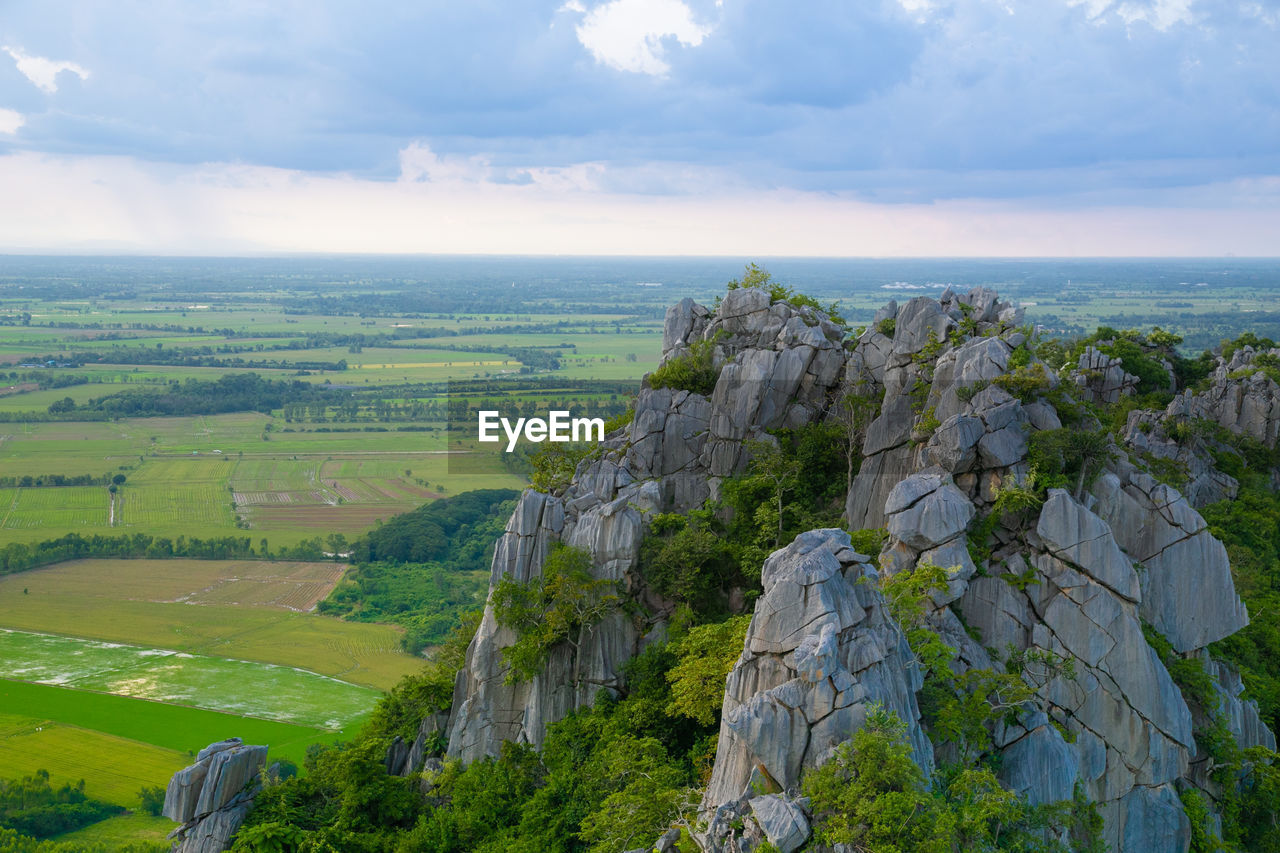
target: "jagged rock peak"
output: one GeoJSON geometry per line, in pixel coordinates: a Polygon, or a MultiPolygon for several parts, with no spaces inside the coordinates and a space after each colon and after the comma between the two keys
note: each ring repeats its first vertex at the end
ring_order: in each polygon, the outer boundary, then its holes
{"type": "MultiPolygon", "coordinates": [[[[955,652],[952,670],[1002,670],[1011,653],[1044,655],[1073,665],[1026,677],[1035,697],[989,732],[1003,783],[1038,803],[1069,799],[1078,785],[1101,808],[1107,843],[1118,853],[1186,851],[1191,830],[1176,790],[1180,784],[1208,785],[1196,776],[1206,759],[1194,737],[1192,710],[1144,634],[1144,622],[1166,637],[1175,654],[1207,660],[1233,734],[1241,745],[1275,744],[1252,702],[1240,699],[1239,674],[1207,656],[1206,646],[1246,626],[1248,616],[1234,589],[1226,553],[1194,507],[1219,487],[1207,462],[1190,499],[1120,456],[1092,483],[1083,474],[1067,489],[1036,490],[1030,451],[1038,433],[1062,431],[1062,418],[1049,401],[1055,389],[1105,403],[1133,390],[1132,377],[1102,352],[1086,351],[1059,389],[1059,376],[1036,358],[1020,310],[985,288],[889,304],[853,343],[817,311],[772,301],[767,291],[733,290],[712,310],[685,299],[666,313],[664,364],[713,352],[715,385],[693,390],[643,384],[631,422],[581,465],[560,494],[524,493],[495,551],[491,580],[536,578],[553,543],[563,542],[588,550],[595,575],[641,603],[639,617],[616,612],[594,627],[577,649],[556,648],[543,670],[527,681],[511,681],[500,651],[515,639],[487,608],[455,690],[448,754],[468,761],[495,752],[504,739],[540,745],[547,726],[606,690],[623,691],[622,664],[662,633],[670,606],[647,589],[635,566],[653,512],[688,512],[716,494],[720,480],[743,469],[749,440],[824,417],[837,396],[849,387],[883,401],[863,440],[861,466],[845,503],[849,529],[887,528],[888,537],[879,555],[856,554],[841,530],[809,530],[768,558],[743,652],[727,679],[716,760],[703,805],[709,850],[747,851],[766,839],[785,850],[808,834],[808,811],[798,792],[802,777],[859,729],[872,702],[887,706],[906,722],[914,757],[923,768],[953,758],[946,743],[930,743],[915,700],[922,679],[903,633],[890,616],[875,580],[930,564],[950,569],[945,589],[934,590],[924,619],[955,652]],[[1022,504],[1007,513],[1000,496],[1021,490],[1022,504]]],[[[1280,389],[1250,354],[1238,352],[1216,372],[1208,391],[1180,396],[1164,416],[1200,417],[1273,443],[1280,426],[1280,389]]],[[[1134,413],[1127,436],[1144,435],[1152,454],[1163,440],[1154,413],[1134,413]]]]}
{"type": "Polygon", "coordinates": [[[706,812],[749,795],[753,773],[761,776],[773,790],[795,791],[803,770],[819,766],[862,725],[872,704],[881,704],[909,722],[915,760],[926,769],[933,768],[933,749],[919,726],[915,694],[922,684],[921,675],[902,632],[888,614],[871,557],[853,551],[847,532],[826,528],[806,532],[767,559],[763,572],[764,594],[758,599],[741,654],[726,683],[719,742],[713,774],[702,802],[706,812]]]}
{"type": "Polygon", "coordinates": [[[232,738],[208,745],[198,753],[194,764],[177,772],[168,783],[162,815],[182,825],[169,835],[174,839],[176,853],[220,853],[228,848],[231,839],[242,823],[260,787],[260,775],[268,750],[267,746],[245,745],[240,738],[232,738]]]}
{"type": "Polygon", "coordinates": [[[775,301],[759,287],[730,290],[713,311],[686,299],[668,309],[664,330],[664,364],[691,356],[698,341],[712,347],[717,380],[709,394],[645,383],[638,395],[631,424],[606,439],[600,454],[584,459],[561,494],[524,492],[494,552],[490,591],[506,575],[524,583],[540,575],[547,552],[558,541],[587,550],[596,577],[614,582],[620,592],[643,599],[652,616],[645,622],[616,612],[591,629],[578,650],[556,648],[542,672],[527,680],[512,680],[501,653],[516,637],[498,623],[488,605],[457,682],[450,719],[449,756],[469,761],[497,752],[503,740],[541,744],[547,726],[593,700],[599,690],[621,690],[622,666],[639,651],[646,635],[660,630],[670,603],[652,599],[635,569],[641,541],[653,512],[686,512],[702,505],[716,490],[721,479],[739,472],[747,462],[746,441],[767,437],[768,430],[808,423],[824,415],[841,382],[846,360],[842,329],[819,311],[775,301]]]}

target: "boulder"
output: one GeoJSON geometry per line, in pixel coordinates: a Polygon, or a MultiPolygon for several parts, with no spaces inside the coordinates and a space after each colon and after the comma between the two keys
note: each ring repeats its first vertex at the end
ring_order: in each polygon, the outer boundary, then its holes
{"type": "Polygon", "coordinates": [[[261,773],[267,754],[267,746],[245,745],[238,737],[210,744],[197,754],[196,763],[177,772],[169,782],[162,811],[164,816],[181,824],[169,837],[176,839],[175,853],[220,853],[228,848],[232,837],[241,825],[261,784],[261,773]]]}
{"type": "Polygon", "coordinates": [[[752,798],[748,802],[752,814],[768,841],[782,853],[793,853],[807,842],[810,834],[810,823],[807,815],[796,803],[778,795],[771,794],[752,798]]]}
{"type": "Polygon", "coordinates": [[[885,506],[888,530],[891,536],[915,549],[928,549],[942,544],[962,534],[974,517],[976,511],[963,492],[956,487],[949,474],[939,469],[928,469],[902,481],[891,491],[885,506]]]}
{"type": "Polygon", "coordinates": [[[822,764],[836,748],[861,727],[872,704],[880,703],[909,722],[913,755],[924,768],[932,768],[932,748],[919,726],[915,694],[922,679],[903,634],[888,616],[868,557],[853,552],[847,532],[817,529],[800,535],[791,545],[769,556],[762,575],[764,594],[758,599],[741,657],[727,678],[718,750],[701,809],[708,815],[742,795],[757,770],[782,791],[798,785],[804,769],[822,764]]]}

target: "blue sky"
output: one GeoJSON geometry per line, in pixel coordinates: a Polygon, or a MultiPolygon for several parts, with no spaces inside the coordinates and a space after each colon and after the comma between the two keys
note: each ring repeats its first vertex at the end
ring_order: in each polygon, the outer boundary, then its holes
{"type": "Polygon", "coordinates": [[[928,0],[782,3],[771,0],[604,0],[417,2],[94,2],[88,0],[0,3],[0,187],[11,200],[0,214],[0,250],[159,252],[402,251],[888,255],[977,254],[1276,254],[1280,204],[1280,2],[928,0]]]}

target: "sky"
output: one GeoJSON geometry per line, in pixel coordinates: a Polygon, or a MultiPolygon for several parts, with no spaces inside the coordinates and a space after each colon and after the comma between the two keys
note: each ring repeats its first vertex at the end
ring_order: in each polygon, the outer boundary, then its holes
{"type": "Polygon", "coordinates": [[[317,252],[804,256],[1274,256],[1280,253],[1280,0],[807,0],[476,0],[392,2],[331,0],[118,0],[0,0],[0,252],[238,255],[317,252]]]}

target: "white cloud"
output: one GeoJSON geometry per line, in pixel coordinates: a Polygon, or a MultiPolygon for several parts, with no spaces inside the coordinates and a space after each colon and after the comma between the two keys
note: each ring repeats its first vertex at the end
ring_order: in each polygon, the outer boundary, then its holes
{"type": "Polygon", "coordinates": [[[0,134],[9,135],[14,135],[25,123],[25,118],[19,113],[13,110],[4,108],[0,108],[0,134]]]}
{"type": "Polygon", "coordinates": [[[435,153],[426,143],[415,141],[399,151],[400,182],[462,183],[476,183],[488,180],[492,171],[486,159],[482,157],[443,157],[435,153]]]}
{"type": "Polygon", "coordinates": [[[1280,182],[1273,179],[1204,187],[1199,197],[1135,200],[1134,204],[1056,208],[1043,202],[958,199],[928,204],[874,204],[831,193],[721,189],[679,198],[582,190],[554,179],[522,183],[386,181],[223,163],[195,167],[161,166],[122,157],[74,157],[18,153],[0,156],[0,186],[5,186],[6,204],[0,206],[0,251],[155,253],[159,254],[354,253],[447,253],[792,256],[1090,256],[1271,254],[1280,220],[1280,182]]]}
{"type": "Polygon", "coordinates": [[[1100,24],[1107,14],[1113,13],[1127,24],[1131,25],[1136,22],[1144,22],[1160,31],[1166,31],[1176,24],[1194,23],[1195,18],[1191,10],[1193,0],[1120,0],[1068,0],[1068,5],[1084,7],[1089,18],[1100,24]]]}
{"type": "MultiPolygon", "coordinates": [[[[690,8],[681,0],[610,0],[588,11],[576,30],[579,40],[599,62],[621,70],[662,76],[670,69],[665,59],[664,39],[674,37],[680,44],[693,47],[700,44],[713,28],[696,21],[690,8]]],[[[579,11],[584,9],[578,0],[570,0],[561,8],[568,11],[579,11]]]]}
{"type": "Polygon", "coordinates": [[[63,72],[70,72],[85,80],[89,79],[90,73],[87,69],[73,62],[51,60],[43,57],[28,55],[19,48],[6,45],[0,48],[6,52],[14,59],[17,69],[32,83],[47,94],[54,94],[58,88],[58,75],[63,72]]]}

